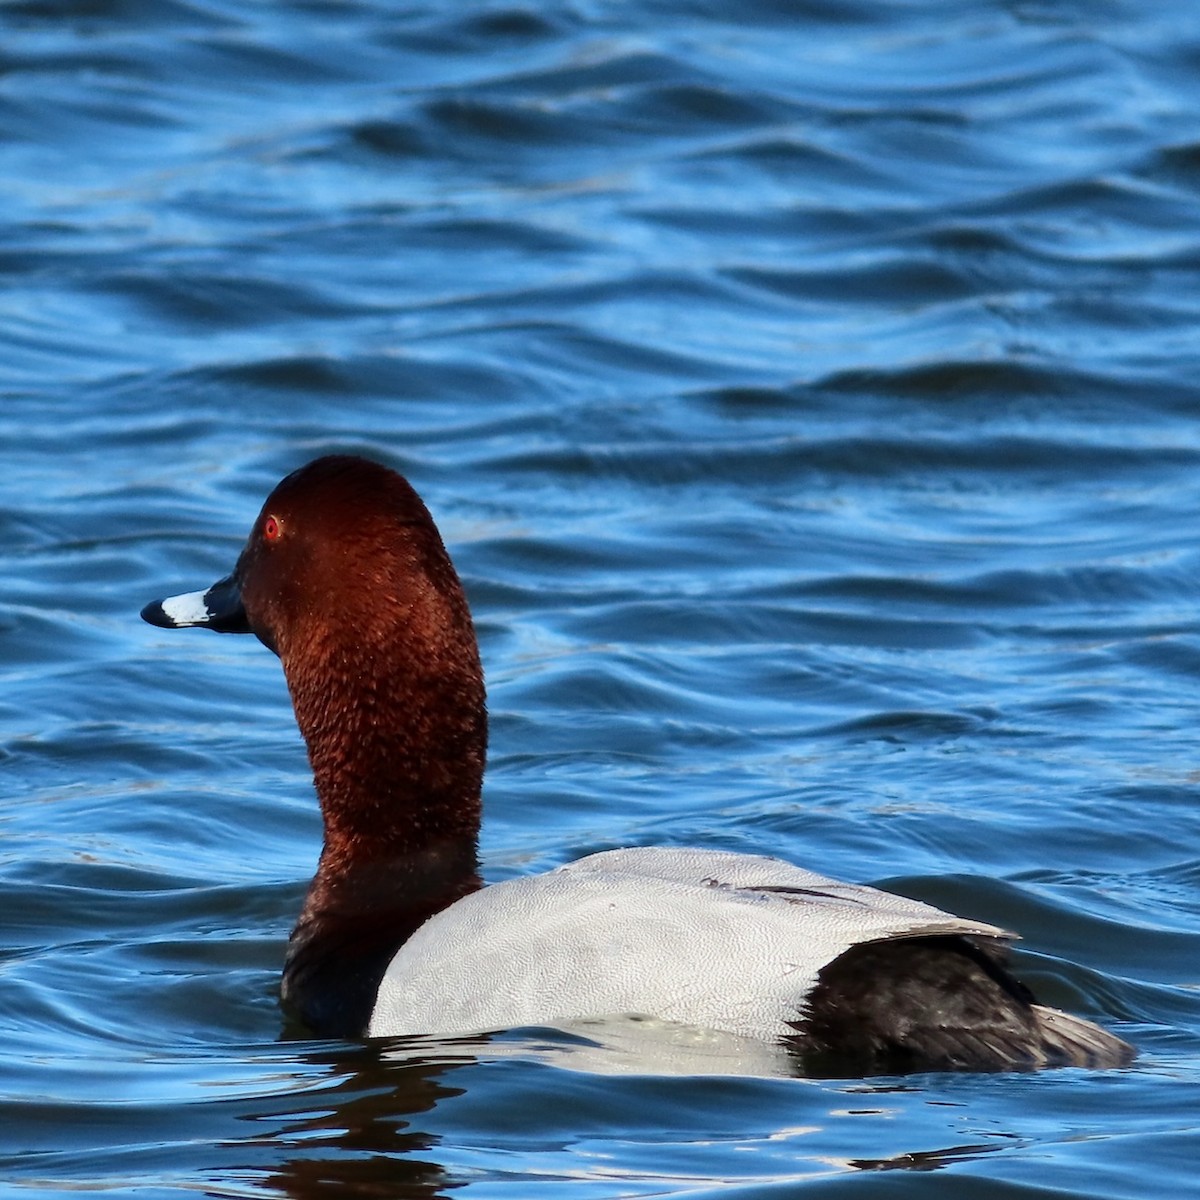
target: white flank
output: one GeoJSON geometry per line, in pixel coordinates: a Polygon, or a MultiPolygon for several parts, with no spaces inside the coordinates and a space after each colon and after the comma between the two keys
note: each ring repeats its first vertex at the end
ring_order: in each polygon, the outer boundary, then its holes
{"type": "Polygon", "coordinates": [[[674,848],[631,848],[595,854],[549,873],[509,880],[470,894],[427,921],[397,953],[384,975],[369,1026],[369,1035],[474,1033],[626,1014],[650,1014],[663,1020],[768,1041],[787,1034],[822,968],[854,944],[915,934],[1008,937],[996,927],[955,917],[924,904],[867,887],[833,881],[775,859],[715,851],[674,848]]]}

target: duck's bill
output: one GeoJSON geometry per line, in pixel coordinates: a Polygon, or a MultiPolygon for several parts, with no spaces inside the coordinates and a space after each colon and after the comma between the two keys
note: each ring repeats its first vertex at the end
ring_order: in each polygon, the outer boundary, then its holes
{"type": "Polygon", "coordinates": [[[218,632],[235,633],[251,633],[236,579],[231,575],[201,592],[186,593],[150,603],[141,610],[141,617],[150,624],[164,628],[205,627],[218,632]]]}

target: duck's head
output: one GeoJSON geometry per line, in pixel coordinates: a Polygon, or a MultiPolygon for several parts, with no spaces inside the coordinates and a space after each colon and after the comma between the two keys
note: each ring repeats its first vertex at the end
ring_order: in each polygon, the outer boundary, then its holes
{"type": "Polygon", "coordinates": [[[341,827],[358,838],[371,823],[365,818],[387,799],[404,799],[412,821],[443,825],[454,809],[477,829],[479,795],[486,741],[484,687],[475,634],[463,589],[431,516],[419,496],[401,475],[377,463],[349,455],[317,459],[284,478],[268,497],[231,574],[205,590],[153,602],[142,610],[143,619],[161,628],[203,627],[220,632],[251,632],[280,656],[326,815],[327,837],[341,827]]]}

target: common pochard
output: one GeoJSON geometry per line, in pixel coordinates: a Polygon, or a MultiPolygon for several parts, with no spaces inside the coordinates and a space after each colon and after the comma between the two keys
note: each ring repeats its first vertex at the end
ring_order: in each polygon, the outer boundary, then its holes
{"type": "Polygon", "coordinates": [[[360,457],[320,457],[286,477],[269,496],[231,575],[206,590],[151,603],[141,614],[152,625],[253,633],[279,656],[308,752],[324,822],[321,858],[287,949],[281,989],[284,1005],[317,1035],[465,1034],[631,1013],[786,1044],[802,1072],[860,1075],[931,1069],[1022,1069],[1055,1065],[1114,1066],[1131,1061],[1133,1048],[1091,1022],[1039,1004],[1002,964],[1006,931],[866,886],[838,882],[770,857],[675,847],[611,849],[547,872],[483,887],[476,858],[487,733],[484,683],[472,618],[458,577],[425,504],[400,474],[360,457]]]}

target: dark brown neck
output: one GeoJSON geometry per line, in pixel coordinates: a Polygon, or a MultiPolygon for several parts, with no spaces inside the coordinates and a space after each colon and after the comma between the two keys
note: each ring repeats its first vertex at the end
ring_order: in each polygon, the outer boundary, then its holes
{"type": "Polygon", "coordinates": [[[389,655],[372,659],[369,640],[349,647],[306,647],[299,675],[283,656],[298,722],[306,740],[325,825],[325,840],[319,866],[289,944],[282,989],[285,1003],[311,1031],[324,1036],[359,1036],[364,1032],[382,975],[396,951],[426,919],[480,886],[476,853],[486,741],[486,719],[482,680],[472,631],[469,655],[459,646],[443,657],[395,650],[404,633],[389,632],[389,655]]]}
{"type": "Polygon", "coordinates": [[[404,732],[374,724],[375,718],[367,716],[357,728],[352,721],[333,743],[309,738],[309,755],[324,822],[325,842],[323,860],[330,872],[411,856],[445,844],[475,844],[481,821],[481,789],[484,758],[482,721],[455,723],[440,721],[432,725],[437,751],[414,745],[404,732]]]}
{"type": "Polygon", "coordinates": [[[383,974],[396,951],[430,916],[482,886],[476,868],[475,842],[447,843],[427,847],[422,851],[331,870],[324,854],[289,942],[280,992],[286,1009],[308,1030],[320,1036],[353,1038],[364,1035],[383,974]]]}

